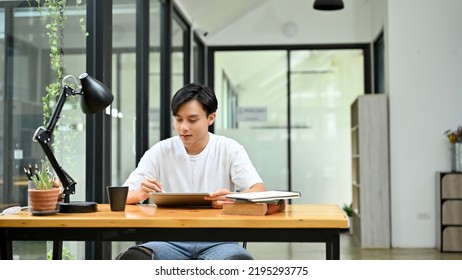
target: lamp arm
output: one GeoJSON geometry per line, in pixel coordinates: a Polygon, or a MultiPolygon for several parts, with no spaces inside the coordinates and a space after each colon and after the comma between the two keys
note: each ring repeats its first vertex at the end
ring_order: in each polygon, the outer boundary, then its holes
{"type": "Polygon", "coordinates": [[[39,133],[35,138],[42,148],[45,154],[57,175],[61,182],[64,189],[63,194],[64,192],[64,202],[67,203],[71,202],[69,197],[70,195],[75,193],[75,187],[76,183],[72,177],[60,166],[49,145],[44,139],[50,133],[42,128],[41,126],[41,130],[38,130],[39,133]]]}
{"type": "Polygon", "coordinates": [[[39,143],[62,184],[64,189],[64,202],[69,204],[69,195],[75,193],[75,187],[76,183],[72,177],[60,166],[49,145],[53,131],[58,121],[65,102],[68,96],[74,95],[78,94],[72,88],[65,86],[62,91],[57,103],[56,108],[53,114],[48,123],[46,128],[42,126],[37,129],[34,135],[33,140],[39,143]]]}
{"type": "Polygon", "coordinates": [[[60,117],[61,112],[66,101],[68,96],[70,96],[78,94],[78,93],[68,86],[64,86],[64,87],[60,95],[54,112],[47,125],[47,129],[50,133],[50,135],[52,134],[57,123],[60,117]]]}

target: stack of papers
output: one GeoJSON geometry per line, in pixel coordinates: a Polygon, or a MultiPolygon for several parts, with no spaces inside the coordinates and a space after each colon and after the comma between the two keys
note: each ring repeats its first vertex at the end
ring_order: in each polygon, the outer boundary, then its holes
{"type": "Polygon", "coordinates": [[[242,201],[251,202],[276,202],[282,199],[287,199],[300,198],[301,196],[300,192],[284,191],[265,191],[263,192],[249,192],[245,193],[229,194],[225,196],[228,198],[242,201]]]}

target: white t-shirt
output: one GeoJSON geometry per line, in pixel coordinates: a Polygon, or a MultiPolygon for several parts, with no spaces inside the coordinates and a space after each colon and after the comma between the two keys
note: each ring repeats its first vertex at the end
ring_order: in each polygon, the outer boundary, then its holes
{"type": "Polygon", "coordinates": [[[243,146],[236,141],[232,139],[210,133],[209,142],[205,148],[200,154],[192,156],[187,154],[185,147],[178,136],[175,136],[159,142],[146,151],[135,170],[130,174],[124,185],[128,186],[132,189],[139,189],[141,181],[145,180],[145,175],[158,180],[162,183],[166,192],[213,192],[221,188],[226,188],[233,192],[246,190],[255,184],[263,182],[250,160],[248,155],[243,146]]]}

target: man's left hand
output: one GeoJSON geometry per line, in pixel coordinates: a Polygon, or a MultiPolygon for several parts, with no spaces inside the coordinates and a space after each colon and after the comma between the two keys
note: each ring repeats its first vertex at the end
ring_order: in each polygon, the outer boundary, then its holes
{"type": "Polygon", "coordinates": [[[213,208],[223,208],[223,204],[226,203],[230,203],[234,200],[224,197],[228,194],[234,193],[230,191],[227,189],[223,188],[209,194],[209,196],[207,196],[203,199],[210,200],[212,200],[212,204],[213,208]]]}

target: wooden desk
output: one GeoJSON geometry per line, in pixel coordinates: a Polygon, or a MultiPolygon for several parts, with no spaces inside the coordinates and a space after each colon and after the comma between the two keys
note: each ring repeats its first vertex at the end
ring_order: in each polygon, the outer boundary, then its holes
{"type": "Polygon", "coordinates": [[[0,216],[0,259],[12,259],[12,240],[27,240],[120,241],[155,240],[164,241],[236,241],[259,242],[317,242],[326,244],[326,259],[340,259],[340,243],[339,238],[340,230],[348,227],[348,220],[343,211],[336,205],[288,205],[286,211],[266,216],[245,216],[223,215],[221,209],[192,209],[160,208],[150,205],[127,205],[125,212],[110,212],[108,204],[99,204],[97,213],[69,214],[60,213],[50,216],[33,216],[25,211],[14,215],[0,216]]]}

